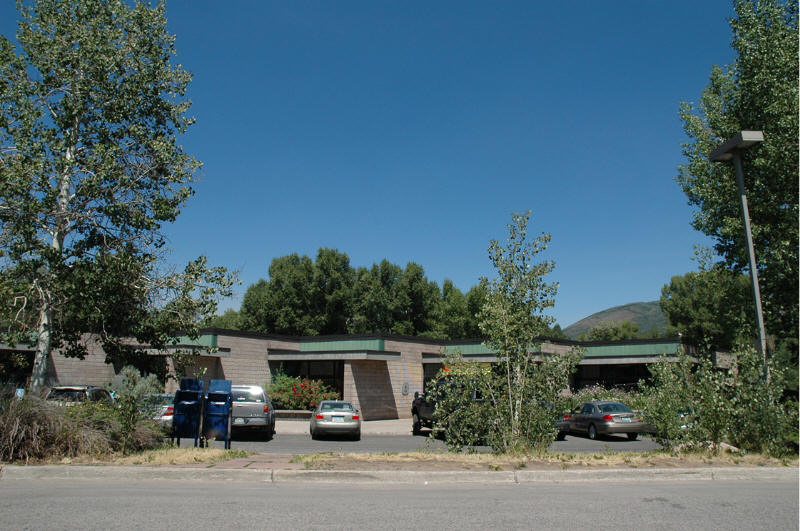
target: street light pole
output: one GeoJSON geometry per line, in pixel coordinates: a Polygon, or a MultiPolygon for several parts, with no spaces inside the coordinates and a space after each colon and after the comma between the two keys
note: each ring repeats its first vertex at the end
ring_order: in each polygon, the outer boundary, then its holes
{"type": "Polygon", "coordinates": [[[749,259],[749,265],[756,311],[760,350],[763,361],[763,373],[765,380],[769,380],[769,371],[767,361],[766,337],[761,300],[757,266],[750,223],[749,211],[744,183],[744,177],[741,160],[741,152],[746,149],[764,140],[763,131],[741,131],[710,153],[709,159],[714,162],[732,161],[734,166],[736,176],[749,259]]]}

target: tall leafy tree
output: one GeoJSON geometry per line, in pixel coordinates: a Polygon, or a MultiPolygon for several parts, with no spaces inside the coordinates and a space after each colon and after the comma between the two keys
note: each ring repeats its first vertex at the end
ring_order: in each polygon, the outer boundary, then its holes
{"type": "Polygon", "coordinates": [[[324,318],[316,309],[314,302],[314,262],[307,256],[301,256],[294,253],[273,259],[269,268],[269,281],[261,280],[248,288],[244,296],[240,314],[244,329],[271,333],[291,335],[318,335],[324,318]]]}
{"type": "Polygon", "coordinates": [[[384,259],[378,264],[374,264],[369,268],[361,267],[357,270],[356,281],[353,292],[353,312],[348,325],[348,332],[353,334],[370,333],[389,333],[393,331],[397,304],[395,300],[395,295],[403,270],[398,266],[384,259]]]}
{"type": "Polygon", "coordinates": [[[728,267],[736,271],[747,268],[748,260],[733,169],[729,164],[711,163],[707,157],[712,149],[740,130],[764,130],[765,143],[743,153],[746,188],[768,332],[779,337],[797,338],[798,332],[798,6],[796,1],[764,0],[738,0],[734,3],[736,15],[731,21],[733,33],[732,46],[737,54],[733,63],[725,68],[714,66],[711,71],[710,82],[703,92],[697,105],[681,103],[680,112],[689,141],[682,146],[688,162],[680,167],[677,180],[691,203],[698,207],[691,225],[716,240],[715,248],[728,267]]]}
{"type": "Polygon", "coordinates": [[[348,255],[335,249],[320,248],[314,264],[313,287],[314,310],[321,318],[319,333],[323,335],[343,334],[347,333],[347,319],[351,312],[353,285],[355,281],[355,272],[350,265],[348,255]]]}
{"type": "Polygon", "coordinates": [[[97,332],[107,352],[116,352],[119,358],[137,354],[120,338],[133,336],[156,347],[167,344],[171,330],[195,331],[198,318],[214,312],[216,294],[229,292],[231,279],[223,269],[210,269],[202,258],[190,263],[181,274],[164,274],[159,266],[164,245],[163,224],[174,221],[192,191],[191,182],[199,163],[183,151],[176,138],[194,121],[186,115],[190,103],[183,97],[192,75],[172,63],[175,37],[166,30],[165,6],[113,0],[38,0],[29,5],[19,2],[21,18],[17,32],[18,51],[6,37],[0,37],[0,267],[5,278],[0,318],[10,325],[9,341],[29,339],[29,331],[34,331],[36,350],[31,386],[36,391],[44,384],[50,351],[66,343],[66,352],[81,356],[86,350],[79,336],[84,332],[97,332]]]}
{"type": "Polygon", "coordinates": [[[542,402],[555,404],[558,393],[565,388],[569,374],[578,363],[578,355],[556,355],[537,360],[537,350],[554,319],[544,312],[553,306],[558,285],[547,282],[545,278],[556,267],[553,261],[537,261],[537,256],[546,249],[551,237],[545,233],[533,238],[528,237],[529,212],[525,214],[512,214],[512,221],[507,227],[509,234],[504,243],[492,239],[489,246],[489,255],[498,276],[486,283],[487,297],[480,314],[480,326],[486,338],[485,344],[497,353],[501,385],[493,385],[498,391],[494,393],[495,409],[501,416],[499,442],[492,443],[506,451],[543,445],[550,442],[555,418],[541,407],[542,402]]]}
{"type": "Polygon", "coordinates": [[[482,337],[482,333],[480,326],[480,313],[486,301],[488,293],[488,282],[484,279],[468,290],[465,296],[467,305],[467,309],[468,319],[465,326],[464,338],[477,338],[482,337]]]}
{"type": "Polygon", "coordinates": [[[733,272],[722,267],[715,266],[708,269],[672,277],[671,282],[663,287],[660,305],[670,323],[681,335],[684,340],[696,346],[706,353],[718,350],[731,350],[743,331],[753,334],[754,324],[752,305],[751,283],[748,275],[733,272]]]}
{"type": "Polygon", "coordinates": [[[408,335],[419,335],[432,329],[435,311],[440,294],[438,285],[434,282],[429,281],[425,275],[424,270],[420,265],[409,261],[395,286],[394,295],[394,323],[392,327],[392,333],[408,335]]]}
{"type": "Polygon", "coordinates": [[[444,339],[450,339],[466,337],[466,330],[469,319],[468,313],[467,300],[463,293],[459,290],[451,280],[447,279],[442,283],[441,296],[437,303],[434,313],[433,324],[432,330],[426,334],[432,337],[444,339]]]}

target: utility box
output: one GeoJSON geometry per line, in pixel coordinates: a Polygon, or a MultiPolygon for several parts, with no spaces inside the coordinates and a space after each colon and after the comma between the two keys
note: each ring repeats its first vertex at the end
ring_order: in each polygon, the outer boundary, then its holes
{"type": "Polygon", "coordinates": [[[225,449],[230,449],[231,419],[232,405],[231,384],[231,380],[215,380],[211,379],[205,398],[203,421],[203,434],[206,440],[216,439],[225,441],[225,449]]]}
{"type": "Polygon", "coordinates": [[[177,440],[177,445],[180,446],[180,438],[194,438],[194,446],[198,447],[203,404],[203,380],[195,378],[182,378],[180,388],[175,395],[173,407],[174,412],[171,436],[173,441],[177,440]]]}

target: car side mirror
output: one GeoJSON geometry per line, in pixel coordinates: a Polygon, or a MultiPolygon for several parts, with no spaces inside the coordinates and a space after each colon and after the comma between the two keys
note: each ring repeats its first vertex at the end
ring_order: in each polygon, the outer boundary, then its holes
{"type": "Polygon", "coordinates": [[[414,396],[415,399],[419,398],[419,392],[417,391],[415,391],[414,396]]]}

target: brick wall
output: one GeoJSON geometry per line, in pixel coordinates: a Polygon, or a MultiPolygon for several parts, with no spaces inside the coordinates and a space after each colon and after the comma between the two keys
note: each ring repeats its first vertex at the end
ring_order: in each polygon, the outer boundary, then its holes
{"type": "Polygon", "coordinates": [[[223,378],[231,380],[234,385],[263,385],[272,380],[267,356],[267,348],[295,350],[299,350],[299,343],[291,341],[280,341],[269,339],[218,335],[217,345],[221,348],[229,348],[230,352],[226,353],[226,357],[220,357],[223,378]]]}
{"type": "Polygon", "coordinates": [[[423,373],[422,352],[438,352],[441,346],[433,344],[426,344],[421,338],[420,342],[386,341],[385,345],[386,351],[396,351],[401,352],[401,360],[387,362],[392,386],[392,390],[398,413],[398,418],[411,418],[411,407],[415,392],[423,393],[423,373]],[[407,387],[407,393],[403,394],[404,387],[407,387]]]}
{"type": "Polygon", "coordinates": [[[102,386],[111,382],[115,375],[114,366],[105,363],[106,354],[97,342],[87,336],[82,339],[89,353],[83,360],[76,358],[68,358],[56,351],[52,352],[49,358],[46,382],[47,386],[58,385],[93,385],[102,386]]]}
{"type": "Polygon", "coordinates": [[[365,360],[353,360],[344,363],[344,380],[343,399],[352,401],[361,414],[364,420],[391,419],[398,418],[398,409],[394,399],[390,374],[385,361],[365,360]]]}

